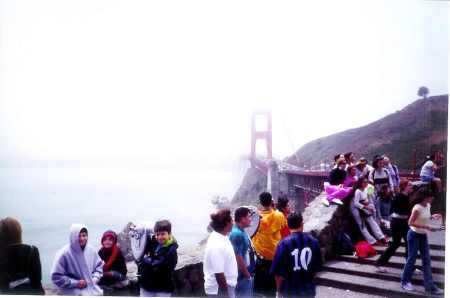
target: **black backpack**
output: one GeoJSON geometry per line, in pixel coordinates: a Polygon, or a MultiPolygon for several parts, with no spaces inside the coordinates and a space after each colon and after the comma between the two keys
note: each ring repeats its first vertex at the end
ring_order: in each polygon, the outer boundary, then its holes
{"type": "Polygon", "coordinates": [[[353,244],[349,235],[343,232],[339,232],[335,237],[334,240],[334,244],[335,252],[339,255],[352,255],[355,250],[355,246],[353,244]]]}

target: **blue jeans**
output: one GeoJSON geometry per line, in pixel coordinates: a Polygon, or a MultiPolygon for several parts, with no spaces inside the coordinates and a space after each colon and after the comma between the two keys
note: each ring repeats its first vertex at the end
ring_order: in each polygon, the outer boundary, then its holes
{"type": "Polygon", "coordinates": [[[249,280],[243,276],[244,275],[239,274],[236,287],[235,290],[236,297],[252,297],[253,295],[253,275],[250,280],[249,280]]]}
{"type": "Polygon", "coordinates": [[[422,260],[422,269],[424,282],[424,286],[426,291],[433,291],[437,289],[437,287],[434,283],[432,278],[430,257],[427,236],[426,234],[420,234],[415,232],[410,229],[407,234],[408,250],[408,258],[405,265],[404,265],[401,279],[401,283],[405,284],[411,281],[411,280],[417,257],[419,249],[422,260]]]}

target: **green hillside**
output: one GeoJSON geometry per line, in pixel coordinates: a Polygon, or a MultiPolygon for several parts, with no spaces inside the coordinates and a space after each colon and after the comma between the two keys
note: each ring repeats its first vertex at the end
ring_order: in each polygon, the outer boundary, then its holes
{"type": "MultiPolygon", "coordinates": [[[[375,154],[387,154],[398,166],[402,171],[411,171],[413,167],[413,151],[417,148],[417,159],[416,168],[420,166],[426,155],[436,151],[442,152],[446,157],[447,147],[448,123],[448,95],[441,95],[417,100],[403,109],[365,126],[345,131],[312,141],[301,147],[296,153],[302,164],[315,165],[323,161],[331,162],[334,155],[338,153],[353,151],[357,157],[364,156],[370,161],[375,154]]],[[[292,155],[287,159],[295,164],[295,159],[292,155]]]]}

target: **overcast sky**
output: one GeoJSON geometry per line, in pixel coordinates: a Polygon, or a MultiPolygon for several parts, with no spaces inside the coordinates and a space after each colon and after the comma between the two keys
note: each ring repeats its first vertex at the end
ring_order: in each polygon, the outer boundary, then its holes
{"type": "Polygon", "coordinates": [[[417,99],[417,89],[423,85],[428,86],[431,95],[448,94],[449,6],[447,1],[233,1],[164,1],[26,0],[0,1],[0,156],[4,158],[23,157],[59,159],[110,158],[185,159],[194,156],[206,156],[219,159],[250,153],[250,114],[255,107],[271,108],[273,116],[273,150],[275,156],[284,157],[311,140],[344,130],[367,124],[398,110],[417,99]]]}

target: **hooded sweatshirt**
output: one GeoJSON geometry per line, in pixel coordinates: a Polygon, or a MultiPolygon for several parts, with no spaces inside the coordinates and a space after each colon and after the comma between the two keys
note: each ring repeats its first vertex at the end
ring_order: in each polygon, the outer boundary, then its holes
{"type": "Polygon", "coordinates": [[[88,244],[82,249],[79,243],[79,234],[82,229],[87,227],[81,224],[72,224],[70,231],[70,242],[57,252],[51,273],[52,282],[57,286],[59,295],[69,295],[78,296],[83,295],[96,296],[103,295],[103,291],[97,284],[103,272],[102,270],[103,262],[95,249],[88,244]],[[76,284],[81,280],[87,281],[87,288],[79,289],[76,284]]]}
{"type": "Polygon", "coordinates": [[[256,252],[267,260],[273,260],[276,251],[276,247],[278,243],[281,239],[281,230],[287,225],[287,221],[285,217],[281,212],[272,209],[265,211],[259,211],[259,214],[263,216],[260,221],[260,224],[257,232],[252,239],[256,252]]]}

